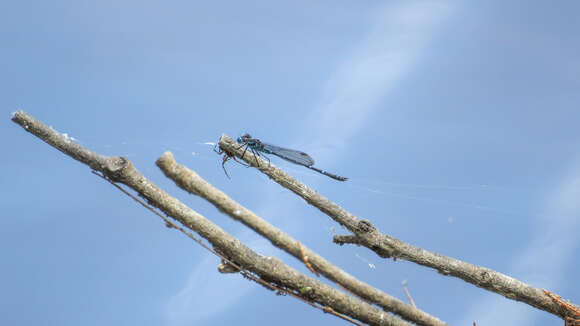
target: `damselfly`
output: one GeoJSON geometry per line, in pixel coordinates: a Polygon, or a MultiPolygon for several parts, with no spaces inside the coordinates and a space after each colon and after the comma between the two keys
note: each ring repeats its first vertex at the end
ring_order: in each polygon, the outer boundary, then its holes
{"type": "MultiPolygon", "coordinates": [[[[249,148],[256,158],[256,163],[258,163],[256,156],[260,156],[259,152],[267,154],[271,154],[293,163],[304,166],[310,169],[325,175],[339,181],[345,181],[349,178],[342,177],[317,168],[313,166],[315,162],[309,155],[301,151],[294,150],[280,147],[263,142],[258,139],[252,138],[250,134],[245,134],[237,139],[237,142],[242,145],[238,148],[245,146],[245,149],[242,155],[243,158],[249,148]]],[[[265,157],[269,161],[269,157],[265,157]]]]}

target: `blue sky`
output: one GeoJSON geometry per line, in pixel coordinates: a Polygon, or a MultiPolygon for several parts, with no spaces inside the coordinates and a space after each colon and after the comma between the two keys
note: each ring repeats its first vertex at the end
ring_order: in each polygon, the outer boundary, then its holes
{"type": "Polygon", "coordinates": [[[332,245],[332,235],[346,232],[321,213],[254,170],[227,163],[232,180],[227,179],[211,146],[223,132],[234,137],[246,132],[273,144],[303,150],[316,159],[316,166],[351,178],[345,184],[272,157],[272,162],[360,217],[369,219],[384,232],[420,247],[503,272],[537,287],[551,289],[576,303],[580,302],[578,235],[580,231],[580,130],[580,46],[577,2],[476,1],[320,1],[269,2],[93,1],[9,1],[0,4],[0,83],[5,120],[0,131],[7,155],[3,162],[0,232],[1,267],[0,323],[8,325],[222,325],[226,323],[294,325],[298,323],[333,325],[343,322],[288,297],[279,297],[236,276],[216,273],[218,260],[91,173],[89,169],[39,141],[8,120],[19,107],[98,153],[127,156],[147,177],[261,253],[275,256],[308,274],[305,267],[198,198],[184,194],[155,168],[154,161],[166,150],[230,196],[357,277],[405,301],[401,283],[405,279],[418,307],[454,325],[541,325],[561,323],[556,317],[410,263],[381,259],[363,248],[332,245]]]}

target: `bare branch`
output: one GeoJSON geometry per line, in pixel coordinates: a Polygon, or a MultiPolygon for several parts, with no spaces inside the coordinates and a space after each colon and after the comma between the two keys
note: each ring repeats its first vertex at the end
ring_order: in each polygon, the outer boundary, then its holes
{"type": "Polygon", "coordinates": [[[85,148],[47,126],[22,110],[18,110],[12,117],[12,121],[22,126],[27,131],[33,134],[50,145],[56,148],[65,154],[89,166],[94,170],[110,173],[112,178],[117,171],[121,170],[125,164],[126,159],[121,157],[107,157],[96,153],[85,148]]]}
{"type": "Polygon", "coordinates": [[[95,170],[102,172],[105,176],[113,181],[122,183],[133,189],[151,205],[159,209],[188,228],[194,231],[210,242],[215,250],[242,268],[252,272],[268,283],[274,284],[308,300],[321,304],[326,312],[341,313],[366,323],[374,325],[408,325],[410,324],[378,309],[369,304],[347,295],[317,280],[307,276],[291,268],[275,257],[264,257],[251,250],[241,242],[204,217],[164,191],[156,186],[135,169],[128,159],[120,157],[106,157],[88,150],[40,122],[24,112],[20,110],[13,115],[12,120],[22,126],[28,131],[68,155],[88,165],[95,170]]]}
{"type": "Polygon", "coordinates": [[[241,222],[266,238],[274,245],[282,249],[302,261],[304,256],[308,257],[308,261],[313,265],[314,269],[342,287],[371,303],[377,304],[386,310],[399,315],[405,319],[420,325],[446,325],[442,321],[391,296],[357,279],[331,263],[313,251],[304,246],[281,230],[275,227],[210,184],[193,171],[175,161],[171,153],[166,152],[156,162],[158,167],[181,188],[193,194],[203,197],[214,205],[222,212],[236,220],[241,222]]]}
{"type": "Polygon", "coordinates": [[[340,224],[349,229],[359,239],[355,240],[342,236],[334,240],[340,243],[355,242],[368,248],[383,258],[404,259],[436,270],[443,275],[454,276],[479,287],[499,294],[509,299],[520,301],[563,318],[567,316],[567,311],[557,304],[541,290],[501,273],[429,251],[403,242],[391,236],[381,233],[370,221],[360,219],[292,177],[273,165],[260,158],[249,155],[243,155],[243,151],[235,141],[224,134],[219,141],[220,149],[228,156],[237,156],[269,177],[279,184],[293,192],[340,224]]]}

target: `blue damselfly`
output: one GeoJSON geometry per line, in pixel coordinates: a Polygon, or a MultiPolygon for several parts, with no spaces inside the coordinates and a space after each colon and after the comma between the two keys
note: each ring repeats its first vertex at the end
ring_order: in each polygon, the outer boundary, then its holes
{"type": "MultiPolygon", "coordinates": [[[[241,146],[238,148],[245,147],[242,157],[245,155],[248,149],[252,152],[258,165],[257,157],[260,156],[259,152],[267,154],[271,154],[293,163],[301,165],[339,181],[345,181],[349,178],[342,177],[317,168],[313,166],[315,162],[309,155],[301,151],[281,147],[262,142],[248,134],[244,134],[236,140],[241,146]]],[[[269,161],[269,157],[264,156],[269,161]]]]}

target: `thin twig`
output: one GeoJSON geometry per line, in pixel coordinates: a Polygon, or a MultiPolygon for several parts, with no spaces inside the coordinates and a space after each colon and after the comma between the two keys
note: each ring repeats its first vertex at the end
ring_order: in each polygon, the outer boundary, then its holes
{"type": "Polygon", "coordinates": [[[406,294],[412,306],[416,308],[416,305],[406,286],[403,287],[406,294]]]}
{"type": "Polygon", "coordinates": [[[303,261],[309,270],[314,274],[319,277],[320,277],[320,275],[311,265],[308,260],[308,256],[305,253],[299,241],[298,240],[297,245],[298,247],[303,261]]]}

